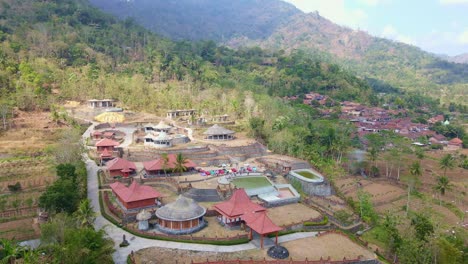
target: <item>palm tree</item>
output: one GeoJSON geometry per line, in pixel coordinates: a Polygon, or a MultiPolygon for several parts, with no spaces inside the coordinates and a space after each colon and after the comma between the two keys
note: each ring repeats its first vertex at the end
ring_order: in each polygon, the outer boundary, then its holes
{"type": "Polygon", "coordinates": [[[444,170],[444,176],[446,176],[446,173],[447,169],[451,169],[455,167],[455,162],[454,157],[450,154],[446,154],[446,155],[442,157],[442,158],[439,162],[439,164],[440,168],[444,170]]]}
{"type": "Polygon", "coordinates": [[[163,161],[162,168],[166,177],[167,177],[167,172],[169,160],[168,154],[167,153],[163,153],[162,155],[161,153],[161,157],[163,161]]]}
{"type": "Polygon", "coordinates": [[[96,213],[94,212],[93,207],[89,199],[85,199],[80,202],[78,209],[75,213],[75,217],[76,217],[81,227],[89,227],[93,224],[96,217],[96,213]]]}
{"type": "MultiPolygon", "coordinates": [[[[450,182],[448,177],[444,176],[439,176],[441,177],[437,177],[437,182],[435,186],[433,187],[435,191],[437,191],[443,196],[449,190],[451,190],[453,185],[450,182]]],[[[439,199],[441,205],[441,198],[439,195],[439,199]]]]}
{"type": "Polygon", "coordinates": [[[422,175],[422,171],[420,162],[418,161],[411,164],[409,171],[411,176],[408,180],[407,198],[406,215],[408,215],[410,204],[410,197],[411,191],[414,187],[415,183],[419,181],[419,177],[422,175]]]}
{"type": "Polygon", "coordinates": [[[174,169],[177,173],[178,171],[181,176],[183,171],[184,173],[187,169],[184,164],[187,163],[187,159],[181,154],[183,153],[178,153],[176,157],[175,165],[175,169],[174,169]]]}

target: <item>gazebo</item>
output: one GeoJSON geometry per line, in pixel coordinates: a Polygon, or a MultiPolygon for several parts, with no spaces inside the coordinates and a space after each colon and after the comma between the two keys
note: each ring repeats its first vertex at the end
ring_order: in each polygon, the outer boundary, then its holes
{"type": "Polygon", "coordinates": [[[249,212],[245,214],[241,217],[245,222],[250,229],[250,239],[254,238],[253,237],[253,230],[260,235],[260,243],[262,249],[263,245],[264,236],[272,233],[276,233],[275,244],[279,243],[278,242],[278,232],[283,229],[272,222],[271,220],[267,215],[266,211],[262,211],[258,212],[249,212]]]}
{"type": "MultiPolygon", "coordinates": [[[[143,163],[144,168],[146,172],[146,174],[150,176],[165,175],[164,169],[167,172],[172,172],[175,170],[177,162],[177,158],[176,154],[168,154],[167,157],[168,157],[167,164],[165,164],[165,162],[163,158],[162,157],[158,159],[150,161],[144,162],[143,163]]],[[[187,171],[190,171],[194,169],[197,165],[192,161],[187,159],[184,165],[187,169],[187,171]]]]}
{"type": "Polygon", "coordinates": [[[124,159],[120,158],[113,158],[115,159],[109,161],[106,165],[107,169],[109,172],[109,176],[113,177],[120,176],[127,177],[129,176],[136,171],[136,167],[134,163],[124,159]]]}
{"type": "Polygon", "coordinates": [[[214,125],[206,130],[203,134],[205,135],[205,139],[212,140],[230,140],[234,139],[234,134],[235,132],[220,126],[217,124],[214,125]]]}
{"type": "Polygon", "coordinates": [[[156,207],[157,205],[156,199],[160,198],[163,196],[151,187],[149,186],[140,185],[134,180],[129,187],[120,182],[115,182],[109,185],[116,196],[121,207],[125,210],[138,210],[144,208],[149,208],[156,207]]]}
{"type": "Polygon", "coordinates": [[[228,201],[226,201],[213,205],[214,209],[221,215],[218,218],[222,223],[227,224],[231,224],[240,223],[244,214],[251,212],[261,212],[266,210],[265,208],[258,204],[251,201],[244,189],[236,189],[228,201]]]}
{"type": "Polygon", "coordinates": [[[100,153],[107,149],[108,151],[113,152],[115,147],[120,145],[120,143],[111,139],[105,138],[96,143],[95,145],[97,149],[97,152],[100,153]]]}
{"type": "Polygon", "coordinates": [[[156,211],[156,215],[158,219],[158,224],[157,228],[163,232],[170,234],[189,234],[198,231],[204,227],[206,223],[203,219],[206,212],[206,209],[197,204],[194,200],[180,195],[175,202],[166,205],[160,208],[156,211]]]}

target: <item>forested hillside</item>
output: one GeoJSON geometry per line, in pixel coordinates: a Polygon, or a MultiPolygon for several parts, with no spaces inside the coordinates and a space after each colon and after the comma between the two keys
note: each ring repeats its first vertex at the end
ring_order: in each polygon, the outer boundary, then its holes
{"type": "Polygon", "coordinates": [[[131,1],[111,0],[91,0],[99,7],[122,18],[131,17],[149,29],[174,39],[194,39],[215,40],[233,47],[250,46],[258,46],[279,51],[284,50],[288,52],[301,49],[314,58],[318,57],[332,63],[337,63],[357,75],[382,81],[391,86],[410,91],[417,91],[441,100],[444,105],[452,102],[465,104],[468,100],[466,92],[468,88],[468,65],[448,62],[433,54],[423,51],[416,47],[371,36],[363,31],[358,31],[339,26],[315,13],[306,14],[279,0],[263,0],[223,1],[213,0],[195,1],[191,0],[177,1],[163,1],[135,0],[131,1]]]}
{"type": "Polygon", "coordinates": [[[130,17],[147,28],[162,35],[173,39],[206,40],[226,41],[234,37],[245,36],[251,39],[258,39],[268,37],[278,25],[288,20],[290,16],[300,13],[294,6],[282,1],[260,0],[186,0],[169,1],[165,0],[133,0],[129,1],[115,0],[91,0],[91,2],[103,10],[124,18],[130,17]]]}

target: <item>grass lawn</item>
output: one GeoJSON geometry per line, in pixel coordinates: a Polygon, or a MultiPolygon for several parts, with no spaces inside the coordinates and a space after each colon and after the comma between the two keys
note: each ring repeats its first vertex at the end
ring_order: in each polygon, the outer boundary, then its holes
{"type": "Polygon", "coordinates": [[[271,183],[264,177],[247,177],[245,178],[235,178],[233,181],[234,185],[239,188],[251,189],[271,186],[271,183]]]}
{"type": "Polygon", "coordinates": [[[309,179],[316,180],[321,179],[312,173],[308,171],[298,171],[300,172],[295,172],[298,174],[304,177],[309,179]]]}
{"type": "Polygon", "coordinates": [[[389,240],[388,235],[383,226],[377,226],[363,234],[362,239],[377,246],[382,249],[387,250],[386,242],[389,240]]]}

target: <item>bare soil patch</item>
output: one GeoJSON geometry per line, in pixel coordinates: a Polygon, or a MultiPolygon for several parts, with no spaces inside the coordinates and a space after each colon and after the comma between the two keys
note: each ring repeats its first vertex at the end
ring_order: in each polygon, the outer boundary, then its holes
{"type": "Polygon", "coordinates": [[[302,222],[307,221],[311,219],[320,217],[322,215],[315,210],[300,203],[291,204],[278,207],[268,208],[267,213],[270,218],[276,225],[281,226],[285,226],[290,224],[302,222]]]}
{"type": "MultiPolygon", "coordinates": [[[[342,260],[344,256],[348,259],[356,258],[361,255],[364,259],[376,259],[375,255],[369,250],[356,244],[347,237],[337,234],[329,234],[318,237],[311,237],[280,244],[288,249],[293,260],[305,260],[306,257],[310,260],[318,260],[322,257],[326,258],[329,256],[334,260],[342,260]]],[[[256,249],[231,253],[211,252],[202,252],[173,249],[155,248],[148,248],[135,252],[136,263],[141,264],[172,263],[176,263],[186,264],[191,263],[192,260],[196,262],[210,260],[237,260],[235,259],[248,260],[252,259],[259,260],[265,259],[272,260],[266,253],[267,249],[256,249]]]]}

